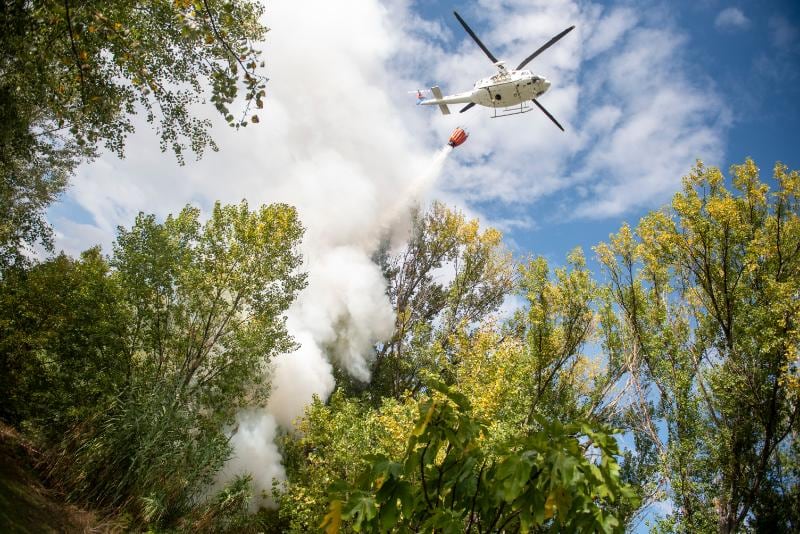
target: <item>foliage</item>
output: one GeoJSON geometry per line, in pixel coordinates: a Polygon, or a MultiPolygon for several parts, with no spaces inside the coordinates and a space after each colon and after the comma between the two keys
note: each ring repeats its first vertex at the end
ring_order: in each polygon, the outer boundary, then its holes
{"type": "Polygon", "coordinates": [[[430,385],[436,392],[419,403],[419,416],[409,438],[406,453],[398,462],[381,455],[370,456],[371,464],[356,489],[342,483],[338,488],[322,527],[329,533],[339,532],[343,521],[349,521],[355,531],[458,531],[503,532],[509,529],[525,531],[555,528],[567,531],[605,532],[622,531],[622,524],[614,512],[614,503],[635,500],[632,489],[619,482],[619,468],[614,457],[618,452],[614,438],[580,425],[543,424],[544,430],[514,439],[497,450],[485,449],[486,424],[472,416],[468,399],[441,383],[433,380],[430,385]]]}
{"type": "Polygon", "coordinates": [[[238,476],[229,483],[203,507],[195,510],[184,522],[188,530],[203,532],[245,532],[252,523],[248,510],[249,503],[252,497],[252,476],[238,476]]]}
{"type": "MultiPolygon", "coordinates": [[[[78,261],[60,257],[3,279],[0,295],[5,305],[0,326],[10,334],[0,345],[16,419],[46,434],[51,450],[48,469],[52,478],[63,481],[70,496],[112,509],[127,510],[139,524],[171,525],[205,499],[206,488],[231,451],[223,429],[240,407],[264,404],[269,392],[269,360],[294,346],[285,329],[283,314],[305,282],[305,275],[296,272],[301,260],[297,250],[302,231],[294,209],[280,203],[251,211],[244,202],[233,206],[215,206],[209,219],[201,225],[199,210],[190,207],[158,224],[153,216],[140,215],[131,230],[121,229],[109,263],[93,248],[78,261]]],[[[236,507],[226,505],[199,522],[221,525],[237,514],[236,507]]],[[[243,487],[226,497],[241,502],[243,487]]]]}
{"type": "Polygon", "coordinates": [[[426,370],[445,370],[450,364],[457,364],[457,359],[450,349],[450,338],[459,328],[472,327],[498,309],[514,284],[512,258],[503,246],[501,233],[491,228],[481,231],[477,220],[467,221],[462,214],[448,209],[440,203],[434,203],[426,213],[414,212],[412,230],[406,248],[394,256],[385,251],[379,257],[388,281],[388,295],[396,312],[395,329],[391,339],[377,347],[370,393],[377,403],[382,396],[391,396],[399,400],[408,391],[415,393],[421,385],[420,376],[426,370]],[[446,283],[441,282],[440,278],[450,278],[446,283]]]}
{"type": "Polygon", "coordinates": [[[600,369],[591,369],[592,365],[581,351],[593,333],[594,319],[593,305],[598,290],[588,271],[582,251],[576,248],[567,256],[567,266],[556,269],[553,277],[544,258],[538,258],[521,267],[521,289],[527,301],[527,307],[517,312],[509,327],[523,344],[529,381],[525,395],[530,405],[525,407],[528,423],[537,412],[552,414],[566,422],[588,416],[597,405],[591,405],[589,396],[594,381],[599,379],[600,369]]]}
{"type": "Polygon", "coordinates": [[[0,272],[13,265],[24,265],[33,245],[39,241],[49,251],[52,247],[52,234],[44,214],[45,210],[66,187],[70,175],[80,159],[76,147],[64,144],[57,147],[44,144],[35,150],[27,146],[33,142],[19,110],[10,108],[14,103],[7,95],[10,89],[0,86],[0,272]]]}
{"type": "Polygon", "coordinates": [[[638,429],[641,442],[658,451],[660,475],[668,480],[677,512],[668,524],[678,530],[731,532],[743,528],[749,518],[766,510],[756,503],[773,495],[795,494],[798,481],[784,467],[786,456],[781,452],[792,450],[800,409],[795,370],[798,364],[800,265],[800,175],[776,164],[774,190],[760,181],[754,162],[732,167],[734,192],[727,190],[721,171],[698,164],[684,182],[683,192],[675,195],[671,210],[652,213],[643,219],[635,233],[627,226],[596,250],[611,280],[608,297],[619,313],[605,315],[608,348],[613,360],[625,360],[636,394],[627,414],[638,429]]]}
{"type": "Polygon", "coordinates": [[[238,407],[263,404],[268,393],[267,366],[270,356],[289,350],[293,346],[285,330],[283,313],[305,283],[305,275],[295,273],[301,262],[297,249],[302,232],[295,209],[277,203],[251,212],[245,201],[237,206],[215,206],[208,221],[201,226],[198,208],[187,207],[176,217],[169,216],[164,223],[157,223],[153,216],[140,215],[130,231],[120,228],[111,263],[124,289],[124,300],[131,308],[133,316],[128,351],[137,364],[133,380],[149,381],[156,378],[168,381],[177,395],[193,399],[199,409],[210,408],[223,422],[231,418],[238,407]]]}
{"type": "Polygon", "coordinates": [[[343,390],[337,390],[326,404],[316,399],[299,422],[296,434],[286,434],[281,442],[283,461],[290,484],[280,493],[278,514],[283,522],[281,530],[289,532],[307,532],[315,530],[321,522],[327,508],[330,484],[339,478],[353,483],[369,463],[362,458],[366,452],[394,455],[401,454],[416,412],[416,403],[409,400],[402,402],[387,398],[378,409],[363,400],[345,397],[343,390]]]}
{"type": "Polygon", "coordinates": [[[267,29],[258,21],[264,7],[252,0],[137,0],[64,2],[3,0],[0,7],[0,164],[0,268],[24,260],[22,249],[40,240],[47,246],[51,237],[42,212],[63,190],[77,163],[95,158],[100,144],[121,157],[126,136],[133,130],[132,117],[142,111],[149,122],[156,124],[163,150],[171,148],[181,162],[187,147],[200,156],[206,147],[216,148],[209,135],[210,121],[193,116],[193,106],[204,101],[206,88],[210,86],[210,99],[229,124],[239,127],[258,117],[246,118],[252,105],[263,107],[265,78],[259,74],[259,51],[250,43],[263,39],[267,29]],[[241,117],[234,118],[230,106],[243,91],[245,103],[241,117]]]}
{"type": "Polygon", "coordinates": [[[125,389],[117,399],[79,427],[68,433],[54,449],[49,465],[49,477],[66,482],[69,498],[89,502],[106,509],[131,512],[136,522],[145,525],[169,525],[188,512],[204,497],[204,492],[230,452],[227,439],[218,426],[186,400],[176,399],[173,385],[160,379],[157,383],[131,385],[125,389]]]}
{"type": "Polygon", "coordinates": [[[107,403],[116,395],[116,386],[124,380],[130,364],[124,352],[124,333],[131,318],[120,300],[120,288],[98,250],[94,248],[84,252],[78,261],[62,255],[26,270],[11,269],[0,285],[0,388],[5,394],[0,409],[0,417],[18,425],[25,421],[44,432],[47,438],[54,439],[107,403]]]}

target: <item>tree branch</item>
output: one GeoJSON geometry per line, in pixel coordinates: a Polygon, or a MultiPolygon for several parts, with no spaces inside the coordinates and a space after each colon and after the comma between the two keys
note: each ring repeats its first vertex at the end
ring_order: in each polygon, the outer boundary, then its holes
{"type": "Polygon", "coordinates": [[[65,13],[72,51],[76,62],[76,66],[78,70],[80,80],[81,92],[81,99],[84,106],[86,105],[85,82],[82,65],[74,38],[74,35],[70,13],[69,0],[64,0],[65,13]]]}
{"type": "Polygon", "coordinates": [[[474,522],[475,517],[474,513],[477,496],[479,492],[482,478],[482,474],[484,470],[487,461],[485,458],[478,474],[476,489],[471,501],[470,516],[466,531],[467,534],[471,531],[472,526],[474,522]]]}

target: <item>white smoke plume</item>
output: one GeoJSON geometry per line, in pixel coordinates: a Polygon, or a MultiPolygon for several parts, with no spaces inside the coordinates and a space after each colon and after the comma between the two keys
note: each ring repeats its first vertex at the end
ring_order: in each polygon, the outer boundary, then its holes
{"type": "Polygon", "coordinates": [[[255,513],[260,505],[272,506],[269,496],[274,481],[279,483],[285,479],[285,472],[281,463],[274,460],[280,457],[275,441],[277,426],[272,416],[261,411],[250,410],[239,413],[237,417],[237,429],[231,438],[231,443],[237,454],[230,460],[226,464],[218,476],[218,481],[211,489],[212,493],[221,489],[225,483],[233,479],[238,475],[250,474],[253,478],[253,486],[259,491],[259,495],[250,502],[250,511],[255,513]],[[252,469],[252,465],[258,465],[260,469],[252,469]]]}
{"type": "MultiPolygon", "coordinates": [[[[316,13],[312,17],[286,2],[271,3],[271,43],[280,46],[283,39],[295,47],[291,62],[283,64],[278,57],[272,64],[275,80],[272,107],[285,106],[290,117],[283,134],[294,149],[287,166],[288,176],[272,194],[297,206],[307,230],[303,245],[304,269],[308,274],[308,285],[288,311],[287,327],[300,348],[274,359],[271,396],[265,410],[242,413],[237,426],[246,436],[233,435],[234,457],[226,467],[220,483],[246,471],[252,473],[257,497],[252,506],[271,505],[269,495],[274,479],[281,481],[285,476],[273,441],[279,430],[292,431],[293,423],[316,396],[325,401],[334,389],[333,366],[339,366],[359,381],[368,381],[374,343],[389,337],[394,326],[394,314],[386,294],[386,283],[378,266],[370,259],[381,238],[386,232],[396,235],[409,227],[407,219],[411,203],[423,196],[440,173],[451,147],[436,152],[430,165],[431,151],[422,148],[395,114],[395,106],[375,84],[382,83],[383,64],[403,37],[393,28],[387,12],[375,2],[360,2],[347,7],[347,17],[362,18],[365,22],[358,32],[331,26],[331,21],[342,20],[342,8],[327,2],[311,2],[316,13]],[[357,87],[354,93],[323,82],[344,79],[348,87],[357,87]],[[279,87],[279,74],[292,75],[291,85],[279,87]],[[279,21],[286,32],[279,36],[279,21]],[[253,443],[264,439],[260,448],[253,443]]],[[[411,99],[405,105],[413,110],[411,99]]]]}
{"type": "Polygon", "coordinates": [[[395,228],[394,236],[408,229],[402,225],[404,215],[407,211],[411,202],[419,198],[424,196],[425,192],[432,188],[436,180],[441,174],[446,160],[455,147],[448,145],[444,145],[436,154],[429,167],[414,180],[410,184],[399,198],[397,202],[392,206],[380,220],[380,226],[386,231],[395,228]]]}
{"type": "Polygon", "coordinates": [[[430,188],[441,173],[444,163],[452,148],[447,145],[436,153],[430,166],[408,185],[386,212],[350,243],[326,242],[311,234],[304,247],[305,267],[309,275],[309,284],[289,311],[287,325],[290,332],[301,347],[298,351],[282,355],[276,359],[272,383],[273,390],[267,410],[282,427],[289,429],[314,395],[326,400],[334,387],[331,363],[336,363],[357,379],[365,383],[370,377],[369,367],[374,343],[390,337],[394,324],[394,313],[386,295],[386,283],[379,268],[371,258],[382,232],[407,225],[409,209],[430,188]]]}
{"type": "Polygon", "coordinates": [[[267,407],[261,411],[249,410],[239,415],[235,433],[230,440],[235,454],[222,471],[216,489],[237,475],[248,473],[252,474],[256,498],[251,504],[251,509],[275,504],[269,495],[274,484],[286,479],[280,456],[274,442],[279,427],[291,431],[296,420],[315,396],[326,401],[334,387],[333,364],[337,364],[359,381],[369,381],[373,344],[390,336],[394,326],[394,313],[385,293],[386,283],[379,268],[371,259],[381,231],[396,227],[407,227],[409,208],[430,188],[441,173],[444,163],[452,148],[446,145],[436,153],[430,166],[410,183],[387,210],[351,243],[343,243],[341,239],[326,239],[327,232],[316,233],[311,227],[304,246],[305,268],[309,275],[308,285],[288,312],[287,328],[300,347],[294,352],[280,355],[274,362],[271,394],[267,407]]]}

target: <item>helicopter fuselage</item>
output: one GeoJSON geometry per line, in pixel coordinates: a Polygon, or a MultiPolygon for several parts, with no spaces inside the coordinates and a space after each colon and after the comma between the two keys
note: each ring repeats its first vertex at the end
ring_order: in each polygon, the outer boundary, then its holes
{"type": "Polygon", "coordinates": [[[517,105],[523,102],[537,98],[546,92],[552,84],[543,77],[532,74],[530,70],[515,70],[509,71],[502,69],[498,73],[477,81],[472,90],[456,94],[438,97],[439,88],[433,88],[435,98],[420,100],[419,105],[444,105],[462,103],[470,103],[493,108],[504,108],[517,105]]]}
{"type": "Polygon", "coordinates": [[[546,92],[550,86],[550,82],[539,76],[533,75],[530,71],[522,70],[523,71],[500,72],[490,77],[484,78],[476,82],[471,97],[471,102],[480,105],[490,107],[507,107],[537,98],[546,92]]]}

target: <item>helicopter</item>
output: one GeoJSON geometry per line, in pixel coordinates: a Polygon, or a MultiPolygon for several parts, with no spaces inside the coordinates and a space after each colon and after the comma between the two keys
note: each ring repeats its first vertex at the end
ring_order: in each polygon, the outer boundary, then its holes
{"type": "Polygon", "coordinates": [[[526,58],[513,70],[507,69],[505,61],[498,60],[482,42],[460,15],[454,10],[454,15],[465,30],[498,69],[497,74],[476,81],[473,90],[445,96],[437,85],[430,88],[433,98],[425,99],[421,91],[417,91],[418,105],[438,105],[443,115],[450,114],[449,104],[467,103],[459,112],[462,113],[477,105],[494,108],[493,118],[523,113],[534,109],[528,105],[528,101],[532,101],[558,128],[564,131],[563,127],[537,99],[550,88],[551,82],[541,76],[535,75],[529,70],[522,70],[528,63],[576,27],[573,25],[559,33],[526,58]]]}

